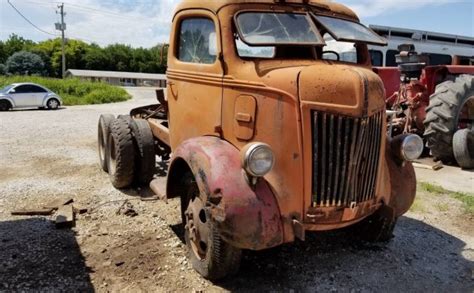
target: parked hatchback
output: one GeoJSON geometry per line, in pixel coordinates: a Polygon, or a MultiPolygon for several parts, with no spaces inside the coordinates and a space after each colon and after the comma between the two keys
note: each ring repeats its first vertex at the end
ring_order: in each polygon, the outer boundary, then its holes
{"type": "Polygon", "coordinates": [[[7,86],[0,90],[0,111],[7,111],[11,109],[18,108],[36,107],[54,110],[58,109],[62,104],[61,98],[54,92],[42,86],[31,83],[15,83],[7,86]]]}

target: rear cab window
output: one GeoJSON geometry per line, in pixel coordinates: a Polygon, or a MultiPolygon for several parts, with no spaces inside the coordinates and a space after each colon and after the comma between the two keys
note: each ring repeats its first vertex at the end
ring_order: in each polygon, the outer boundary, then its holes
{"type": "Polygon", "coordinates": [[[214,64],[217,58],[217,38],[215,24],[211,19],[200,17],[202,18],[190,18],[182,21],[180,27],[180,33],[178,50],[177,54],[180,61],[189,63],[206,64],[214,64]]]}

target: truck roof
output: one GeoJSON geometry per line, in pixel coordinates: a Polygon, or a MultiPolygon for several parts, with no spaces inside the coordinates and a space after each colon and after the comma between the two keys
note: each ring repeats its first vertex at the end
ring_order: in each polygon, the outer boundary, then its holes
{"type": "Polygon", "coordinates": [[[359,21],[357,16],[352,10],[345,6],[341,4],[326,0],[265,0],[205,0],[207,1],[199,0],[183,0],[177,7],[176,12],[187,9],[191,9],[202,8],[208,9],[216,13],[225,6],[239,4],[281,4],[285,3],[292,4],[304,4],[306,3],[322,10],[335,13],[341,16],[343,16],[359,21]]]}

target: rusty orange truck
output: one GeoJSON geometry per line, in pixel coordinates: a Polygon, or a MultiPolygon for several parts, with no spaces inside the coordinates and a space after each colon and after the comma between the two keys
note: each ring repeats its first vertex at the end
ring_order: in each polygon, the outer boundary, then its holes
{"type": "Polygon", "coordinates": [[[207,279],[220,279],[238,270],[242,250],[261,250],[303,239],[307,231],[323,231],[352,226],[362,240],[385,241],[390,239],[397,219],[409,209],[415,199],[416,181],[411,160],[417,159],[424,147],[419,136],[405,134],[390,139],[386,133],[387,121],[384,84],[372,70],[368,44],[385,45],[385,40],[361,24],[357,16],[345,6],[331,2],[300,0],[209,1],[187,0],[179,4],[174,15],[168,53],[167,84],[166,92],[157,90],[159,104],[133,109],[128,116],[101,115],[99,126],[99,150],[102,167],[107,170],[114,187],[125,188],[135,184],[149,184],[156,193],[167,198],[180,198],[182,217],[190,261],[195,269],[207,279]],[[154,179],[155,158],[169,159],[166,187],[161,189],[154,179]],[[336,44],[353,46],[356,62],[345,62],[332,47],[336,44]]]}

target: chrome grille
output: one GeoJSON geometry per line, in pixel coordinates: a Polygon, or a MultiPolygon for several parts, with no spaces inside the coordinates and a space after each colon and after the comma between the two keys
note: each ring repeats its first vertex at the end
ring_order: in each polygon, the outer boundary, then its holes
{"type": "Polygon", "coordinates": [[[354,203],[360,203],[374,198],[376,181],[380,156],[382,128],[383,124],[383,112],[379,113],[367,118],[356,118],[340,116],[324,113],[312,112],[313,156],[312,202],[314,207],[349,206],[354,203]]]}

